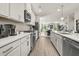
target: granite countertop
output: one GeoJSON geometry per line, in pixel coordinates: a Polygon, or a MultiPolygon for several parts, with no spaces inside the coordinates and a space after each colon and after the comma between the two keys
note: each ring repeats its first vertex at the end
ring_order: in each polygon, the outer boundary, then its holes
{"type": "Polygon", "coordinates": [[[79,34],[77,33],[72,33],[64,34],[58,31],[51,31],[53,32],[60,35],[71,39],[75,41],[79,42],[79,34]]]}
{"type": "Polygon", "coordinates": [[[3,38],[0,39],[0,48],[3,46],[8,44],[21,38],[30,34],[31,33],[23,33],[19,34],[15,36],[11,36],[3,38]]]}

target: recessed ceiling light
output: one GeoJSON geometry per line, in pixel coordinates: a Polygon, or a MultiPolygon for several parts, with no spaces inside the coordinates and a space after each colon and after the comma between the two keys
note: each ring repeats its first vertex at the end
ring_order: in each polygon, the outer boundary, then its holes
{"type": "Polygon", "coordinates": [[[60,10],[62,9],[57,9],[58,12],[62,11],[60,10]]]}

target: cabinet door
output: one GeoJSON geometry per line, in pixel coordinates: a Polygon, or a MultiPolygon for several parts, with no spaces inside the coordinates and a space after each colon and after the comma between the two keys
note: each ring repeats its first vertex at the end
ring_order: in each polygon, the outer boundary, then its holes
{"type": "Polygon", "coordinates": [[[11,16],[14,20],[18,20],[19,14],[18,16],[19,7],[18,9],[18,4],[16,3],[11,3],[10,6],[10,18],[11,16]]]}
{"type": "Polygon", "coordinates": [[[62,48],[63,44],[62,37],[63,39],[63,37],[59,35],[58,34],[57,45],[57,49],[61,56],[62,54],[63,49],[62,51],[63,46],[62,48]]]}
{"type": "Polygon", "coordinates": [[[22,3],[11,3],[10,6],[10,16],[17,21],[22,21],[23,23],[24,19],[24,4],[22,3]]]}
{"type": "Polygon", "coordinates": [[[9,16],[9,4],[7,3],[0,3],[0,14],[2,15],[9,16]]]}
{"type": "Polygon", "coordinates": [[[28,55],[28,54],[30,50],[30,46],[28,45],[30,45],[29,36],[27,36],[21,39],[22,42],[21,47],[21,56],[23,56],[28,55]],[[25,40],[25,41],[24,42],[24,40],[25,40]]]}
{"type": "Polygon", "coordinates": [[[7,55],[8,56],[20,56],[20,46],[18,47],[12,51],[12,52],[7,55]]]}
{"type": "Polygon", "coordinates": [[[57,50],[57,39],[58,39],[56,35],[58,35],[54,33],[54,44],[57,50]]]}
{"type": "Polygon", "coordinates": [[[51,41],[54,45],[54,38],[55,40],[54,34],[55,33],[51,33],[51,41]]]}
{"type": "Polygon", "coordinates": [[[18,13],[19,17],[19,20],[22,22],[24,22],[24,5],[25,4],[21,3],[19,5],[19,15],[18,13]]]}
{"type": "Polygon", "coordinates": [[[28,55],[30,51],[31,47],[30,49],[30,42],[31,41],[27,40],[27,51],[26,55],[28,55]]]}
{"type": "Polygon", "coordinates": [[[21,45],[21,56],[25,56],[27,51],[27,41],[26,41],[22,44],[21,45]]]}

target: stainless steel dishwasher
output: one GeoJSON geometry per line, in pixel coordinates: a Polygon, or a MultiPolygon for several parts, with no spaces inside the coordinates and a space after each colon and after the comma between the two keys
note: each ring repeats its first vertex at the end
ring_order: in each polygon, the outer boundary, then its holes
{"type": "Polygon", "coordinates": [[[69,38],[64,38],[63,41],[63,55],[66,56],[79,56],[79,42],[73,40],[69,38]]]}

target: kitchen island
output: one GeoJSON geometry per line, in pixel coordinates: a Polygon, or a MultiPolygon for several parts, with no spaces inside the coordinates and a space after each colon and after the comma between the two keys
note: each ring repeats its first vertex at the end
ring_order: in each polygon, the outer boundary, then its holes
{"type": "Polygon", "coordinates": [[[31,33],[23,33],[13,36],[11,36],[3,38],[0,39],[0,56],[23,56],[28,55],[31,49],[30,44],[30,39],[31,41],[30,36],[31,33]]]}
{"type": "Polygon", "coordinates": [[[71,55],[76,56],[78,55],[79,57],[79,34],[77,33],[65,33],[58,31],[53,31],[55,30],[51,31],[51,39],[50,39],[53,44],[54,45],[56,49],[59,54],[59,55],[64,56],[73,56],[71,55]]]}

